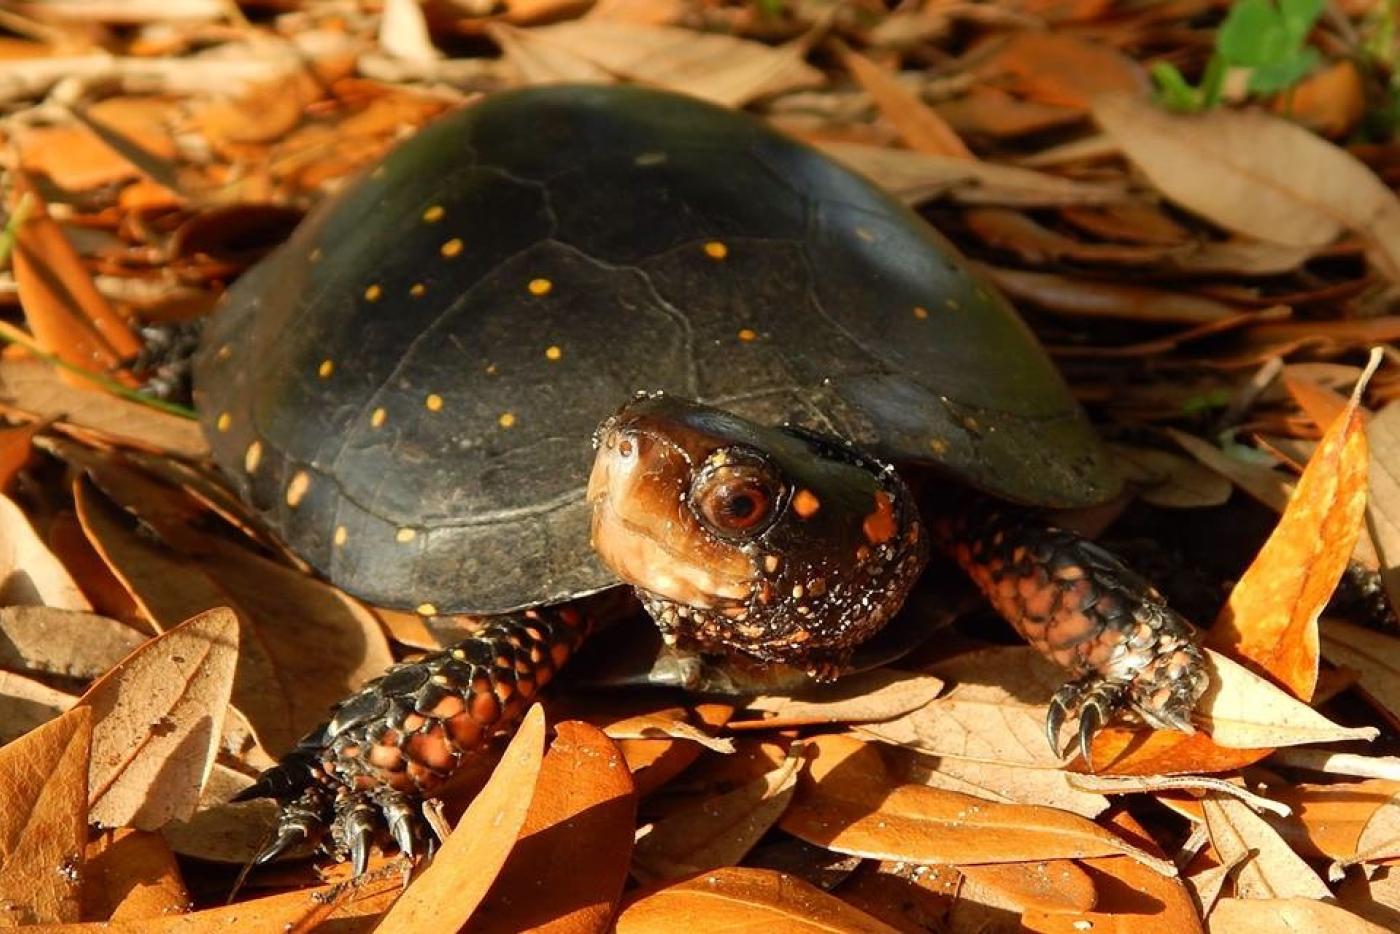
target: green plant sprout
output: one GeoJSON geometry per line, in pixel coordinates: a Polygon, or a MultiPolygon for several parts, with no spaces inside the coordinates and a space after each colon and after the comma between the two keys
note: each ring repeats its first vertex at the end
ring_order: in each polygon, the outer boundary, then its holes
{"type": "Polygon", "coordinates": [[[1307,37],[1322,11],[1325,0],[1237,0],[1217,32],[1216,47],[1205,69],[1199,87],[1193,87],[1173,64],[1158,62],[1151,69],[1162,102],[1172,110],[1199,111],[1216,106],[1220,101],[1226,76],[1232,68],[1249,68],[1248,91],[1267,95],[1286,89],[1301,80],[1320,60],[1319,52],[1306,44],[1307,37]]]}

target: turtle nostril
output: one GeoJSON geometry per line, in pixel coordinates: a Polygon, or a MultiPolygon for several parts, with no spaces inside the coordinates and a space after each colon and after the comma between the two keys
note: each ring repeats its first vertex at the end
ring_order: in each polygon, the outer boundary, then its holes
{"type": "Polygon", "coordinates": [[[630,439],[624,438],[618,443],[617,450],[619,455],[625,458],[633,456],[634,450],[634,444],[630,439]]]}

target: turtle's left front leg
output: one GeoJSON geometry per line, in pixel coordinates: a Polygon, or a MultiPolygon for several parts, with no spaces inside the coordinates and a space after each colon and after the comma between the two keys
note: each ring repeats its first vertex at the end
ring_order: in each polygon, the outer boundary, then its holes
{"type": "Polygon", "coordinates": [[[1127,707],[1153,727],[1193,732],[1190,718],[1209,681],[1192,626],[1170,608],[1154,588],[1103,548],[1073,533],[980,498],[967,509],[934,523],[943,548],[961,565],[994,606],[1037,650],[1069,671],[1072,677],[1051,700],[1046,725],[1050,745],[1059,754],[1058,732],[1066,716],[1078,713],[1079,748],[1087,763],[1091,738],[1120,708],[1127,707]]]}

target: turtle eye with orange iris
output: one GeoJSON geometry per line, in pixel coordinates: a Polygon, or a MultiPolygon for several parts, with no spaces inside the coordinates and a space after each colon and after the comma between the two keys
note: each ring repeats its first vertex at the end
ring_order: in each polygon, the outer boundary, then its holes
{"type": "Polygon", "coordinates": [[[691,492],[692,505],[702,521],[716,533],[727,536],[755,535],[767,528],[776,511],[783,488],[771,469],[760,463],[726,463],[704,470],[696,479],[691,492]]]}

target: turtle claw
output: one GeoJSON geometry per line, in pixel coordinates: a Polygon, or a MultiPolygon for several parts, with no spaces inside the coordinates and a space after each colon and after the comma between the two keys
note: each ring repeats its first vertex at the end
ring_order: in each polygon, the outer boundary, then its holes
{"type": "Polygon", "coordinates": [[[1054,755],[1060,756],[1059,733],[1067,717],[1074,714],[1078,717],[1077,736],[1080,755],[1092,770],[1091,751],[1093,737],[1111,720],[1114,713],[1123,702],[1126,690],[1124,685],[1091,674],[1074,681],[1068,682],[1058,690],[1049,703],[1046,718],[1047,737],[1054,755]]]}
{"type": "Polygon", "coordinates": [[[284,826],[279,828],[276,838],[261,849],[252,859],[252,864],[256,866],[265,864],[294,849],[304,842],[307,838],[305,832],[301,827],[293,826],[284,826]]]}
{"type": "Polygon", "coordinates": [[[1053,696],[1049,704],[1045,721],[1046,737],[1053,755],[1057,757],[1061,754],[1059,742],[1059,734],[1068,713],[1074,701],[1067,701],[1065,696],[1066,692],[1063,688],[1053,696]]]}
{"type": "Polygon", "coordinates": [[[1092,772],[1091,749],[1093,737],[1103,725],[1104,719],[1103,711],[1099,705],[1092,701],[1085,705],[1080,714],[1078,733],[1078,739],[1080,754],[1092,772]]]}

